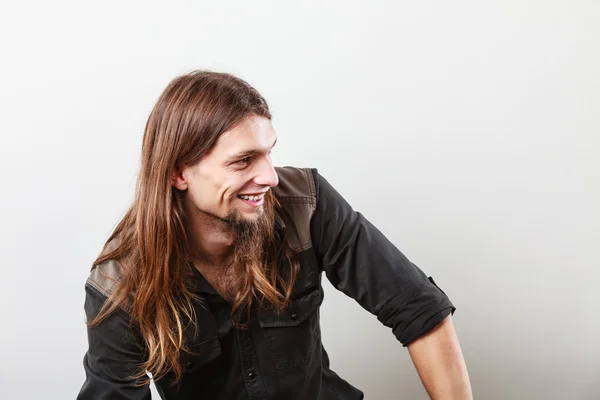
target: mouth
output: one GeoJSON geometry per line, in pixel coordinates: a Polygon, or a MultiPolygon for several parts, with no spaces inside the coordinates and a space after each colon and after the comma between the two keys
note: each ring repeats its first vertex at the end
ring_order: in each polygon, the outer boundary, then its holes
{"type": "Polygon", "coordinates": [[[251,194],[246,195],[242,194],[243,195],[239,195],[236,197],[240,199],[243,201],[247,204],[253,207],[257,207],[261,206],[264,202],[264,199],[265,193],[261,193],[259,194],[249,195],[251,194]]]}

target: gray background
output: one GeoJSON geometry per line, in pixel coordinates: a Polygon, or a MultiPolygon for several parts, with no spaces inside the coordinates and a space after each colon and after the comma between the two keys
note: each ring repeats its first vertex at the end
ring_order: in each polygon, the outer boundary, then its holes
{"type": "MultiPolygon", "coordinates": [[[[447,292],[458,308],[454,320],[470,373],[476,399],[600,399],[599,251],[600,227],[600,136],[600,5],[597,1],[279,2],[89,2],[56,0],[52,2],[3,2],[0,8],[0,108],[1,112],[0,303],[0,399],[73,399],[84,379],[81,361],[87,345],[83,315],[84,283],[93,259],[132,199],[143,128],[153,103],[171,78],[195,68],[211,68],[239,74],[259,89],[271,104],[279,140],[273,159],[277,165],[313,166],[447,292]]],[[[354,302],[328,286],[322,312],[323,339],[335,371],[366,392],[366,399],[426,399],[426,395],[407,353],[388,330],[354,302]]]]}

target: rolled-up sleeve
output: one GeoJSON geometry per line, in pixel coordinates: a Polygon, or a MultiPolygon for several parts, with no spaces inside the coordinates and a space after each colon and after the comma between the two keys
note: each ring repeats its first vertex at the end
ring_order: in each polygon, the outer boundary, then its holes
{"type": "Polygon", "coordinates": [[[372,224],[359,212],[354,211],[348,203],[314,168],[312,171],[316,186],[317,204],[310,226],[312,243],[322,268],[332,285],[355,300],[365,309],[376,316],[386,326],[390,327],[397,338],[404,346],[432,329],[456,309],[447,296],[436,284],[433,279],[411,262],[372,224]]]}
{"type": "MultiPolygon", "coordinates": [[[[94,327],[88,327],[88,340],[89,346],[84,358],[83,364],[86,375],[86,379],[77,397],[78,400],[149,400],[151,396],[149,385],[139,385],[130,377],[136,373],[143,359],[143,348],[141,344],[141,337],[130,327],[128,314],[121,310],[117,310],[104,319],[100,324],[94,327]]],[[[89,285],[86,286],[85,313],[88,321],[92,321],[100,310],[106,297],[89,285]]]]}

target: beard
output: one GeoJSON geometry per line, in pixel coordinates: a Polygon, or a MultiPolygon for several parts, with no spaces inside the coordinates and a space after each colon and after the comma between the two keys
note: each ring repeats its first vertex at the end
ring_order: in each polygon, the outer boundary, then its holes
{"type": "Polygon", "coordinates": [[[233,237],[231,252],[220,279],[224,292],[231,296],[228,300],[233,300],[247,284],[248,280],[255,278],[257,270],[265,271],[266,265],[267,248],[275,241],[274,218],[274,206],[272,199],[268,199],[260,210],[255,219],[247,219],[242,217],[237,209],[233,209],[224,217],[218,219],[226,226],[233,237]]]}
{"type": "Polygon", "coordinates": [[[260,214],[254,220],[249,220],[241,217],[239,211],[234,209],[222,220],[229,229],[233,236],[233,243],[231,264],[241,270],[247,264],[255,264],[263,262],[265,243],[273,238],[273,231],[274,231],[272,214],[263,209],[259,210],[260,214]]]}

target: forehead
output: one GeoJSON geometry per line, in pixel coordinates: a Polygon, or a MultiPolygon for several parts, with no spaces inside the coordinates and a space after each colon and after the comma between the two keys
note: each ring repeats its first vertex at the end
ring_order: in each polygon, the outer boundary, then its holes
{"type": "Polygon", "coordinates": [[[249,116],[236,125],[232,128],[222,134],[217,141],[213,150],[215,154],[227,157],[235,155],[242,152],[248,151],[265,152],[270,150],[276,138],[276,133],[270,120],[266,118],[258,116],[249,116]]]}

